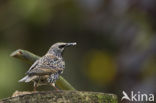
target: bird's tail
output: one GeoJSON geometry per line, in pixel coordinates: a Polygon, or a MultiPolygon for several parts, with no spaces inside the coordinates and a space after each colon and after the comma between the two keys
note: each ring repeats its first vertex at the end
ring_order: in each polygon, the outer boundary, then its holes
{"type": "Polygon", "coordinates": [[[36,76],[27,76],[29,75],[26,76],[17,82],[29,82],[37,78],[36,76]]]}

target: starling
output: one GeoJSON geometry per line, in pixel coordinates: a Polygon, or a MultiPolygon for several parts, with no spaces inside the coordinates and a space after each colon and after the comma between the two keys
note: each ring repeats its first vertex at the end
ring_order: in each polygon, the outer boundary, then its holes
{"type": "Polygon", "coordinates": [[[62,54],[66,46],[67,47],[76,45],[76,43],[55,43],[55,44],[51,46],[48,52],[42,57],[34,62],[34,63],[26,73],[26,76],[20,80],[18,81],[21,82],[27,82],[25,83],[32,81],[34,82],[34,91],[36,91],[36,88],[41,85],[50,85],[54,87],[56,90],[55,83],[57,79],[58,79],[60,74],[62,74],[64,69],[65,69],[65,61],[63,59],[62,54]]]}

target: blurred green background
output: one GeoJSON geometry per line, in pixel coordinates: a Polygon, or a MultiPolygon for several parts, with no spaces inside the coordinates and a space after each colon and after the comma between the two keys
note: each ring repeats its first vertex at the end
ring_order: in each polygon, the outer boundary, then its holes
{"type": "MultiPolygon", "coordinates": [[[[16,90],[27,90],[31,91],[33,89],[32,84],[18,83],[18,80],[25,76],[25,72],[29,69],[30,65],[16,59],[9,57],[11,52],[17,49],[23,49],[28,50],[40,56],[44,55],[52,44],[59,42],[76,42],[79,44],[75,47],[67,48],[65,51],[64,56],[66,63],[66,68],[64,72],[63,77],[69,81],[77,90],[87,91],[108,92],[117,94],[120,97],[123,90],[127,92],[132,91],[141,91],[141,93],[155,93],[156,91],[155,87],[156,83],[156,31],[156,0],[1,0],[0,3],[0,98],[4,98],[10,96],[16,90]]],[[[44,86],[39,88],[39,90],[51,90],[54,88],[44,86]]]]}

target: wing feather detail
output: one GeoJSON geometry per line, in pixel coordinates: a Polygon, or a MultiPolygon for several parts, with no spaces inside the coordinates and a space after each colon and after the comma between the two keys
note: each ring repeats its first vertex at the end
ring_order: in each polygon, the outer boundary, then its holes
{"type": "Polygon", "coordinates": [[[64,63],[63,59],[60,59],[54,56],[51,56],[48,55],[44,56],[34,63],[30,68],[27,73],[29,75],[41,75],[54,74],[58,72],[59,72],[63,71],[65,67],[65,63],[64,63]]]}

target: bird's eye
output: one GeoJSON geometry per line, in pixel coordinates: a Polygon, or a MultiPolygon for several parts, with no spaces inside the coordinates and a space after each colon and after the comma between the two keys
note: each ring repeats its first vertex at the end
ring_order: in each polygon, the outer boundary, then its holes
{"type": "Polygon", "coordinates": [[[64,45],[60,45],[59,48],[64,48],[66,46],[64,45]]]}

